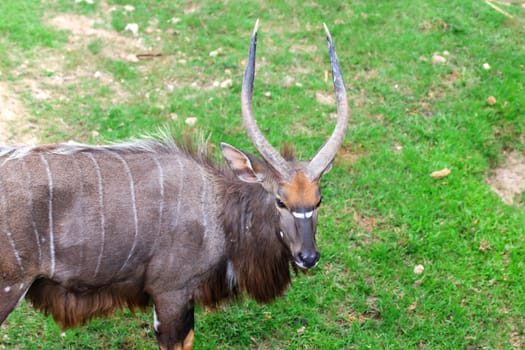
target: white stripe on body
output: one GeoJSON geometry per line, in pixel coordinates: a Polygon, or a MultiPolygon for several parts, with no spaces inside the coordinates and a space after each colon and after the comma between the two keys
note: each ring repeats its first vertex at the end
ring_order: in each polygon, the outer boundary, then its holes
{"type": "Polygon", "coordinates": [[[4,224],[3,231],[4,231],[13,251],[15,257],[20,270],[23,272],[24,268],[21,259],[11,232],[9,228],[8,220],[7,207],[6,191],[4,187],[3,183],[1,183],[1,179],[0,177],[1,191],[0,189],[1,194],[1,198],[3,210],[3,216],[4,224]]]}
{"type": "Polygon", "coordinates": [[[48,179],[49,197],[49,203],[48,201],[49,208],[48,212],[49,230],[49,243],[51,266],[51,271],[50,275],[53,277],[55,272],[55,249],[54,242],[53,207],[53,179],[50,167],[48,162],[44,156],[40,153],[40,158],[45,167],[48,179]]]}
{"type": "Polygon", "coordinates": [[[184,172],[183,165],[180,159],[176,158],[176,161],[179,168],[179,184],[178,188],[179,190],[177,194],[177,202],[175,216],[177,219],[177,223],[179,217],[182,201],[183,195],[182,195],[184,187],[184,172]]]}
{"type": "Polygon", "coordinates": [[[232,261],[228,259],[227,263],[227,267],[226,276],[228,287],[232,291],[235,287],[237,283],[236,275],[235,272],[232,261]]]}
{"type": "Polygon", "coordinates": [[[121,267],[118,273],[124,269],[131,257],[135,249],[137,244],[138,232],[139,231],[138,226],[138,216],[136,204],[136,199],[134,181],[132,174],[127,161],[119,154],[115,152],[109,152],[114,156],[121,161],[124,166],[125,171],[128,177],[130,185],[130,191],[132,206],[134,225],[134,237],[133,242],[127,257],[124,263],[121,267]]]}
{"type": "Polygon", "coordinates": [[[101,239],[101,246],[95,270],[94,275],[97,276],[100,269],[101,263],[103,256],[104,252],[106,235],[105,228],[105,220],[106,222],[104,211],[104,190],[103,181],[99,164],[98,163],[92,153],[87,152],[88,157],[92,160],[97,176],[98,194],[100,217],[101,233],[100,231],[101,239]]]}
{"type": "Polygon", "coordinates": [[[31,212],[31,222],[37,245],[38,251],[38,264],[41,265],[42,255],[42,251],[40,242],[40,238],[36,223],[34,216],[34,207],[33,196],[32,191],[30,186],[32,183],[31,173],[28,171],[27,166],[23,160],[21,160],[23,170],[26,175],[26,179],[28,186],[28,197],[29,205],[31,212]]]}
{"type": "Polygon", "coordinates": [[[153,308],[154,325],[154,329],[157,333],[159,332],[160,322],[158,319],[156,312],[155,305],[153,308]]]}
{"type": "Polygon", "coordinates": [[[163,213],[164,207],[164,195],[165,191],[164,184],[164,172],[162,166],[160,162],[155,155],[152,155],[152,158],[156,165],[159,173],[159,188],[160,192],[159,209],[158,232],[154,239],[152,246],[151,254],[155,252],[158,242],[158,240],[161,234],[162,230],[163,213]]]}
{"type": "Polygon", "coordinates": [[[201,176],[202,183],[201,202],[201,216],[204,228],[204,238],[206,238],[208,229],[209,218],[208,218],[210,213],[207,212],[208,194],[208,185],[206,177],[206,173],[202,167],[199,167],[201,176]]]}

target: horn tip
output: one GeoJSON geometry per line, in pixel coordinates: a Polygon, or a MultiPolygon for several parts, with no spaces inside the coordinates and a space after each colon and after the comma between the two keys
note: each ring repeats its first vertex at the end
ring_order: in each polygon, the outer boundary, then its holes
{"type": "Polygon", "coordinates": [[[326,24],[327,23],[323,23],[323,25],[328,42],[329,41],[331,41],[331,36],[328,28],[326,24]]]}
{"type": "Polygon", "coordinates": [[[259,23],[259,18],[257,18],[255,23],[253,32],[252,36],[256,36],[257,34],[259,23]]]}

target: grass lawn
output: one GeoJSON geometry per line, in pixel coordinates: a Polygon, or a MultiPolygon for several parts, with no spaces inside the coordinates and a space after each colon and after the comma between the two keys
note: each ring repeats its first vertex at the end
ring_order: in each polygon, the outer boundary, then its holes
{"type": "MultiPolygon", "coordinates": [[[[318,229],[321,263],[309,275],[296,277],[286,296],[267,306],[247,300],[210,313],[197,309],[195,349],[520,349],[525,347],[525,197],[518,195],[513,206],[504,204],[486,182],[491,170],[504,162],[504,155],[525,147],[525,8],[521,0],[508,7],[495,2],[508,16],[481,0],[421,1],[239,1],[95,0],[92,4],[84,0],[21,0],[0,2],[0,95],[2,99],[1,142],[33,141],[54,142],[73,140],[98,144],[138,137],[168,124],[172,130],[209,133],[212,145],[224,141],[249,151],[254,151],[241,125],[240,92],[243,67],[255,18],[260,18],[254,109],[260,127],[275,147],[290,141],[303,159],[312,156],[333,130],[335,108],[322,22],[329,26],[345,77],[352,114],[346,141],[331,172],[322,179],[323,201],[318,229]],[[433,178],[430,173],[447,168],[451,171],[447,177],[433,178]],[[124,29],[130,23],[138,24],[138,36],[124,29]],[[421,264],[425,270],[413,272],[421,264]]],[[[152,311],[132,315],[128,310],[63,333],[53,322],[22,303],[0,328],[0,349],[156,349],[152,311]]]]}

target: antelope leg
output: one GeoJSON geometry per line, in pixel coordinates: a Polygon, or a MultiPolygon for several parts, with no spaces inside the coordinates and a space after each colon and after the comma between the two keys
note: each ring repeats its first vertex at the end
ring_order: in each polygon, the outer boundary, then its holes
{"type": "Polygon", "coordinates": [[[155,329],[159,346],[161,350],[192,350],[193,346],[194,326],[194,307],[193,302],[179,291],[169,292],[159,295],[153,297],[155,305],[154,313],[155,329]]]}
{"type": "Polygon", "coordinates": [[[24,297],[28,289],[29,289],[30,283],[21,281],[17,282],[10,282],[0,279],[0,324],[2,324],[7,317],[20,302],[24,297]]]}

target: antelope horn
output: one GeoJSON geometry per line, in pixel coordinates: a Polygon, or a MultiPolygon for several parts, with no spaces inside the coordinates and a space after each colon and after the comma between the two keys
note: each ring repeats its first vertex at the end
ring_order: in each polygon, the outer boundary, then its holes
{"type": "Polygon", "coordinates": [[[337,103],[337,120],[335,128],[331,136],[310,161],[307,167],[307,173],[311,181],[317,180],[329,166],[343,142],[346,134],[348,123],[348,105],[344,83],[339,63],[332,41],[332,39],[326,24],[323,23],[328,44],[328,49],[331,62],[332,74],[337,103]]]}
{"type": "Polygon", "coordinates": [[[255,147],[262,156],[284,179],[289,180],[291,172],[288,164],[284,158],[269,143],[262,134],[256,123],[253,115],[252,104],[253,89],[255,68],[256,46],[257,39],[258,19],[255,24],[250,46],[248,59],[244,74],[241,96],[241,106],[244,126],[249,136],[255,147]]]}

